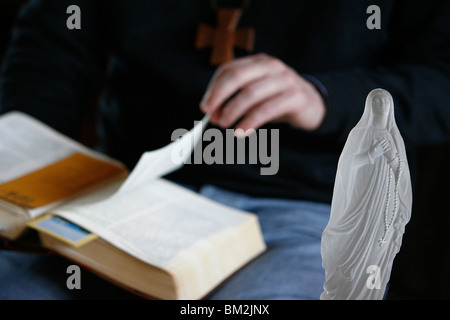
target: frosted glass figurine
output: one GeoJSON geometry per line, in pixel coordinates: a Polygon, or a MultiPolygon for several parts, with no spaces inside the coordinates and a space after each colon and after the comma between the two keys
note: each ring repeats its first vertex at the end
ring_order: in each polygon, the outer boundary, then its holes
{"type": "Polygon", "coordinates": [[[395,122],[393,100],[389,92],[377,88],[368,95],[364,112],[359,122],[350,133],[338,163],[329,222],[322,235],[322,264],[325,270],[324,290],[320,298],[324,300],[332,299],[377,300],[382,299],[390,276],[394,258],[400,249],[405,226],[408,222],[411,214],[412,196],[410,177],[404,143],[395,122]]]}

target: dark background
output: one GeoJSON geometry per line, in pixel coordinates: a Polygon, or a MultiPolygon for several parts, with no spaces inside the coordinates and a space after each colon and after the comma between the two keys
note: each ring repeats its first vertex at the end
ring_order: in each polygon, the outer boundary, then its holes
{"type": "MultiPolygon", "coordinates": [[[[424,148],[419,153],[418,169],[419,177],[414,189],[412,218],[406,228],[402,247],[394,262],[387,299],[450,299],[450,293],[450,235],[450,142],[449,144],[424,148]]],[[[27,0],[0,0],[0,65],[11,35],[11,28],[20,6],[27,0]]],[[[85,132],[91,132],[89,128],[85,132]]]]}

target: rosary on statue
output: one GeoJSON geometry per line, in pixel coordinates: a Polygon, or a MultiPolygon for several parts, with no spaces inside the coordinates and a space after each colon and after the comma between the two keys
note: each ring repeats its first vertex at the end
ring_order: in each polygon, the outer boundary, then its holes
{"type": "Polygon", "coordinates": [[[383,216],[384,224],[384,230],[383,237],[378,241],[381,247],[387,242],[386,239],[387,234],[391,227],[395,219],[398,214],[399,207],[398,203],[399,199],[398,192],[399,182],[402,171],[402,161],[401,157],[398,153],[395,158],[389,162],[394,162],[397,158],[398,163],[397,176],[393,179],[395,179],[394,192],[394,206],[390,220],[388,221],[389,207],[391,196],[392,175],[393,169],[388,165],[389,169],[388,170],[388,183],[387,190],[385,207],[383,216]]]}
{"type": "Polygon", "coordinates": [[[195,46],[198,49],[202,49],[208,47],[212,47],[212,52],[210,60],[211,65],[216,66],[232,60],[234,57],[234,47],[243,49],[249,52],[253,50],[254,44],[255,30],[249,27],[245,28],[237,29],[238,22],[243,12],[248,6],[250,0],[245,0],[241,8],[218,8],[216,0],[211,1],[211,5],[217,12],[217,28],[212,27],[203,23],[199,25],[195,46]]]}

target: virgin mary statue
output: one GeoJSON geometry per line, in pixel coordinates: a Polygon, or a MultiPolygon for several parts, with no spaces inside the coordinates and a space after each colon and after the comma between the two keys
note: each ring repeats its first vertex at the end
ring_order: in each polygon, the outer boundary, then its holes
{"type": "Polygon", "coordinates": [[[369,93],[362,118],[350,133],[339,160],[336,176],[329,222],[322,235],[322,264],[325,270],[325,283],[321,299],[353,299],[357,300],[368,299],[383,299],[386,287],[389,280],[394,258],[400,249],[405,226],[408,222],[411,214],[412,196],[410,177],[404,143],[395,122],[393,98],[386,90],[376,89],[369,93]]]}

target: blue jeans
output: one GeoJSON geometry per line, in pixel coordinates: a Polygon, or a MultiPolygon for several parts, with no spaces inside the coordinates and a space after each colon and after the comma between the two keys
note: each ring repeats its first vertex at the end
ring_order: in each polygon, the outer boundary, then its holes
{"type": "MultiPolygon", "coordinates": [[[[319,299],[324,281],[324,271],[321,266],[320,244],[322,232],[329,220],[330,205],[283,199],[256,198],[207,185],[198,190],[202,195],[229,206],[257,214],[268,250],[260,256],[209,295],[208,299],[235,300],[319,299]]],[[[137,297],[103,280],[88,272],[82,272],[81,290],[68,290],[65,282],[70,275],[65,272],[71,263],[57,256],[44,256],[5,251],[0,250],[0,299],[133,299],[137,297]]]]}

